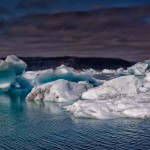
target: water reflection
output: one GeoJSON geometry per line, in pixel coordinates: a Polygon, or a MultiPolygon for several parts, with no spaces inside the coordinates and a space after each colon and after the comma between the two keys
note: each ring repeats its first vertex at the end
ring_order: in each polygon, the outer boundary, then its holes
{"type": "Polygon", "coordinates": [[[26,96],[27,96],[28,92],[24,90],[14,90],[8,93],[3,93],[5,92],[0,93],[0,109],[4,109],[2,108],[9,110],[9,112],[16,114],[16,113],[20,113],[20,114],[24,112],[24,111],[28,111],[28,112],[32,110],[42,111],[51,114],[61,114],[62,112],[66,112],[61,108],[66,105],[68,104],[64,103],[56,103],[52,102],[36,101],[30,101],[30,102],[25,100],[26,96]]]}
{"type": "Polygon", "coordinates": [[[57,103],[51,102],[37,101],[29,101],[31,102],[27,102],[27,104],[30,109],[34,109],[41,110],[48,113],[53,114],[59,114],[63,113],[64,110],[61,108],[66,104],[64,103],[57,103]]]}

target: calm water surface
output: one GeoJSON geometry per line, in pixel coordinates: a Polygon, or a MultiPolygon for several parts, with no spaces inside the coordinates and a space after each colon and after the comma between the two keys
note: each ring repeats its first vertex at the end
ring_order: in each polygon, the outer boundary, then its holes
{"type": "Polygon", "coordinates": [[[76,119],[62,109],[60,108],[65,104],[51,103],[26,103],[25,98],[26,94],[21,93],[17,92],[12,94],[0,94],[0,150],[22,150],[20,149],[29,150],[67,150],[86,149],[90,150],[121,149],[127,149],[125,150],[134,149],[150,149],[150,120],[130,119],[103,120],[81,119],[76,119]]]}

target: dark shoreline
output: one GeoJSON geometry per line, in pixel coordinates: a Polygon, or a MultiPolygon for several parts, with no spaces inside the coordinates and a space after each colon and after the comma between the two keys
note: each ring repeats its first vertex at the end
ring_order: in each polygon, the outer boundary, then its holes
{"type": "Polygon", "coordinates": [[[110,58],[95,58],[89,57],[85,58],[79,57],[19,57],[26,62],[28,66],[27,70],[33,71],[37,70],[41,70],[58,67],[59,66],[63,64],[69,67],[72,67],[76,69],[88,69],[90,68],[98,70],[107,69],[117,69],[121,67],[123,67],[125,70],[128,66],[129,68],[133,63],[130,62],[122,59],[110,58]]]}

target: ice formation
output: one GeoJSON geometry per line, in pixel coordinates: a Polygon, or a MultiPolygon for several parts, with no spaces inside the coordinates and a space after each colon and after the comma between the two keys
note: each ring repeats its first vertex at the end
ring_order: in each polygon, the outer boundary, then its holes
{"type": "Polygon", "coordinates": [[[150,58],[149,60],[145,60],[144,63],[147,64],[148,64],[148,69],[150,69],[150,58]]]}
{"type": "Polygon", "coordinates": [[[40,103],[46,101],[65,102],[69,102],[70,106],[64,106],[65,110],[70,112],[76,117],[88,118],[105,119],[111,119],[120,117],[141,118],[150,118],[150,69],[150,60],[145,61],[137,63],[126,70],[120,68],[116,70],[112,70],[104,69],[102,72],[91,69],[83,70],[79,71],[69,67],[62,65],[54,69],[50,69],[39,71],[30,71],[24,72],[27,67],[26,63],[17,57],[13,55],[7,57],[4,61],[0,59],[0,92],[4,92],[15,89],[19,89],[32,90],[28,95],[26,99],[30,101],[40,103]],[[77,101],[74,103],[72,102],[77,101]]]}
{"type": "Polygon", "coordinates": [[[29,71],[25,72],[22,76],[19,76],[16,80],[21,87],[22,88],[30,90],[32,90],[33,87],[34,89],[34,87],[39,85],[36,83],[36,79],[39,74],[45,71],[29,71]]]}
{"type": "Polygon", "coordinates": [[[82,81],[86,81],[92,84],[97,84],[97,82],[94,78],[87,74],[83,72],[80,72],[72,68],[68,67],[64,66],[66,65],[60,65],[62,66],[55,68],[57,69],[46,70],[39,74],[36,79],[36,84],[41,85],[41,84],[57,80],[58,79],[63,79],[69,81],[75,82],[82,81]]]}
{"type": "Polygon", "coordinates": [[[27,64],[25,62],[14,55],[10,55],[9,57],[8,55],[4,62],[5,63],[9,66],[10,69],[15,70],[13,71],[17,74],[15,75],[20,75],[24,72],[27,67],[27,64]]]}
{"type": "Polygon", "coordinates": [[[150,73],[149,71],[146,75],[145,80],[150,81],[150,73]]]}
{"type": "Polygon", "coordinates": [[[21,76],[17,79],[17,81],[21,87],[29,89],[29,90],[36,86],[46,83],[54,81],[59,79],[63,79],[65,80],[74,82],[85,81],[89,82],[89,83],[94,85],[94,86],[102,84],[103,82],[99,81],[101,80],[96,80],[95,78],[88,74],[90,73],[86,71],[78,71],[72,68],[68,67],[64,65],[61,65],[61,66],[54,69],[49,69],[41,71],[30,71],[26,72],[21,76]]]}
{"type": "Polygon", "coordinates": [[[102,72],[104,74],[114,74],[115,72],[115,70],[104,69],[102,72]]]}
{"type": "Polygon", "coordinates": [[[58,80],[44,84],[41,85],[34,88],[33,89],[29,94],[26,99],[29,101],[36,100],[50,101],[61,102],[66,102],[80,99],[81,96],[83,92],[87,91],[88,89],[92,87],[90,84],[83,82],[81,83],[77,83],[68,81],[61,79],[59,80],[58,80]]]}
{"type": "Polygon", "coordinates": [[[104,98],[111,97],[116,97],[116,95],[132,96],[137,94],[138,92],[138,90],[141,86],[142,88],[142,81],[133,75],[128,75],[130,76],[124,76],[120,77],[104,82],[105,83],[101,86],[93,88],[88,90],[87,92],[83,93],[82,98],[85,99],[89,99],[93,100],[94,99],[98,99],[102,97],[104,98]]]}
{"type": "Polygon", "coordinates": [[[67,111],[71,112],[74,116],[75,117],[87,118],[102,119],[111,119],[123,117],[138,118],[142,118],[142,119],[146,118],[150,118],[150,94],[149,92],[147,93],[142,93],[135,95],[137,96],[129,97],[115,97],[117,98],[103,100],[103,99],[96,100],[90,101],[92,100],[82,100],[78,101],[73,104],[69,106],[65,106],[64,109],[67,111]]]}
{"type": "Polygon", "coordinates": [[[116,78],[109,81],[107,81],[101,86],[94,88],[89,89],[88,91],[83,93],[82,98],[87,99],[89,100],[80,100],[69,106],[65,106],[64,109],[67,111],[71,112],[74,116],[75,117],[87,118],[104,119],[111,119],[123,117],[136,118],[140,118],[144,119],[146,118],[150,118],[150,83],[147,77],[149,76],[148,73],[146,78],[145,79],[141,78],[140,79],[133,75],[130,75],[116,78]]]}
{"type": "Polygon", "coordinates": [[[122,76],[127,75],[127,72],[122,68],[120,68],[116,70],[115,75],[118,76],[122,76]]]}
{"type": "Polygon", "coordinates": [[[4,60],[0,60],[0,89],[3,91],[8,91],[11,87],[11,86],[15,81],[16,77],[22,74],[25,70],[27,66],[25,62],[24,62],[20,59],[17,57],[13,55],[9,56],[7,56],[7,58],[3,61],[4,60]]]}
{"type": "Polygon", "coordinates": [[[148,64],[140,62],[138,63],[137,63],[134,65],[128,68],[129,75],[130,74],[139,75],[145,75],[145,73],[148,68],[148,64]]]}
{"type": "Polygon", "coordinates": [[[65,110],[70,112],[75,116],[73,117],[85,118],[102,119],[112,119],[116,118],[121,117],[120,113],[119,116],[115,111],[114,113],[112,109],[111,111],[111,103],[103,101],[97,101],[83,100],[85,101],[82,100],[75,102],[73,105],[67,106],[64,107],[65,110]]]}

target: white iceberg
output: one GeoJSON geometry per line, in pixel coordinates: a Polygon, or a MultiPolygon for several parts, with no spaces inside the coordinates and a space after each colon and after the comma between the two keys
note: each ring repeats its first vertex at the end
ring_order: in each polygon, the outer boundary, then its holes
{"type": "Polygon", "coordinates": [[[83,92],[87,91],[88,89],[92,87],[90,84],[86,83],[79,83],[71,82],[61,79],[56,81],[55,81],[44,84],[36,87],[32,89],[31,94],[30,92],[26,99],[29,101],[34,100],[52,101],[59,102],[66,102],[80,99],[81,96],[83,92]]]}
{"type": "Polygon", "coordinates": [[[88,74],[88,75],[93,76],[98,74],[101,75],[101,72],[100,71],[96,71],[96,70],[89,68],[91,69],[82,69],[84,70],[79,72],[83,73],[88,74]]]}
{"type": "Polygon", "coordinates": [[[122,68],[120,68],[116,70],[115,75],[119,77],[120,76],[122,76],[127,75],[126,71],[122,68]]]}
{"type": "Polygon", "coordinates": [[[99,119],[103,119],[101,120],[108,119],[112,119],[120,117],[122,117],[122,115],[118,113],[118,114],[112,110],[110,104],[111,106],[111,103],[102,101],[95,101],[85,100],[83,101],[81,100],[76,102],[72,105],[63,107],[66,111],[68,111],[72,113],[74,117],[79,118],[84,118],[99,119]]]}
{"type": "Polygon", "coordinates": [[[73,104],[72,105],[63,107],[66,111],[68,111],[73,114],[74,117],[85,118],[104,119],[111,119],[123,117],[136,118],[142,118],[142,119],[146,118],[150,118],[150,93],[141,93],[131,97],[118,97],[116,98],[103,100],[103,99],[96,100],[90,101],[92,100],[82,100],[78,101],[73,104]]]}
{"type": "Polygon", "coordinates": [[[115,74],[116,71],[114,70],[105,69],[101,72],[104,74],[115,74]]]}
{"type": "Polygon", "coordinates": [[[90,100],[102,98],[106,99],[110,97],[115,97],[119,95],[130,96],[136,95],[137,94],[140,87],[142,87],[142,81],[133,75],[127,75],[129,76],[124,76],[120,77],[104,82],[104,84],[98,87],[93,88],[88,90],[88,91],[83,93],[82,98],[85,99],[92,99],[90,100]]]}
{"type": "Polygon", "coordinates": [[[149,73],[146,73],[145,81],[146,79],[146,81],[150,81],[150,72],[148,72],[149,73]]]}
{"type": "Polygon", "coordinates": [[[145,75],[146,70],[148,69],[148,64],[140,62],[138,63],[137,63],[134,65],[128,68],[128,72],[129,74],[140,75],[145,75]]]}

